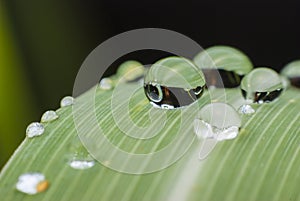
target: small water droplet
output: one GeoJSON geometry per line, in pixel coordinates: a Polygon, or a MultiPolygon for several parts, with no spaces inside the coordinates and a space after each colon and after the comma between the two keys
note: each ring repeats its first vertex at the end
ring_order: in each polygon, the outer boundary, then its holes
{"type": "Polygon", "coordinates": [[[282,69],[281,74],[282,75],[286,77],[290,80],[291,85],[295,86],[296,87],[300,88],[300,60],[297,60],[289,63],[282,69]]]}
{"type": "Polygon", "coordinates": [[[41,122],[49,122],[57,119],[58,117],[57,113],[55,111],[51,110],[50,110],[48,111],[47,111],[43,114],[41,118],[41,122]]]}
{"type": "Polygon", "coordinates": [[[206,158],[211,152],[219,141],[229,140],[237,137],[239,133],[239,129],[241,125],[241,119],[239,115],[232,106],[225,103],[212,103],[202,107],[194,121],[194,131],[198,138],[203,139],[202,142],[199,154],[199,159],[202,160],[206,158]]]}
{"type": "Polygon", "coordinates": [[[283,90],[283,86],[281,77],[273,70],[268,68],[256,68],[244,77],[241,83],[241,87],[242,93],[245,99],[248,100],[253,101],[251,102],[262,104],[260,103],[270,102],[278,98],[281,94],[283,90]]]}
{"type": "Polygon", "coordinates": [[[240,107],[238,110],[239,113],[242,114],[250,115],[255,113],[255,110],[250,106],[252,105],[245,104],[241,106],[240,107]]]}
{"type": "Polygon", "coordinates": [[[74,169],[79,169],[81,170],[90,168],[94,166],[95,165],[95,161],[89,153],[81,142],[79,138],[78,137],[72,141],[69,148],[69,152],[67,154],[68,162],[69,166],[73,168],[74,169]]]}
{"type": "Polygon", "coordinates": [[[190,61],[184,58],[172,56],[164,59],[160,60],[153,64],[146,74],[144,80],[144,89],[145,93],[151,104],[164,109],[172,109],[188,105],[194,102],[201,97],[203,90],[205,87],[205,79],[203,74],[200,69],[196,66],[190,61]]]}
{"type": "Polygon", "coordinates": [[[72,168],[77,169],[87,169],[93,167],[95,163],[94,161],[90,161],[80,160],[75,159],[71,161],[70,160],[69,164],[72,168]]]}
{"type": "Polygon", "coordinates": [[[132,60],[130,60],[121,64],[117,70],[117,73],[116,73],[118,77],[123,79],[127,82],[135,82],[143,78],[145,72],[145,68],[144,67],[140,62],[132,60]]]}
{"type": "Polygon", "coordinates": [[[207,86],[211,87],[224,88],[222,87],[231,88],[238,87],[240,84],[242,78],[253,69],[253,65],[248,57],[244,53],[237,49],[227,46],[213,46],[201,52],[195,56],[194,61],[196,65],[202,69],[205,76],[207,86]]]}
{"type": "Polygon", "coordinates": [[[69,106],[74,104],[74,98],[70,96],[67,96],[63,98],[60,103],[61,107],[64,107],[69,106]]]}
{"type": "Polygon", "coordinates": [[[113,81],[109,78],[105,78],[101,79],[101,80],[99,84],[100,88],[104,90],[109,90],[113,88],[113,81]]]}
{"type": "Polygon", "coordinates": [[[40,173],[25,173],[27,174],[22,174],[18,179],[18,181],[16,185],[16,189],[24,193],[32,195],[37,193],[45,191],[48,187],[49,186],[49,182],[46,180],[44,175],[40,173]]]}
{"type": "Polygon", "coordinates": [[[26,130],[26,135],[30,138],[37,136],[39,136],[43,134],[44,132],[44,126],[40,123],[36,122],[32,122],[34,123],[29,124],[26,130]]]}

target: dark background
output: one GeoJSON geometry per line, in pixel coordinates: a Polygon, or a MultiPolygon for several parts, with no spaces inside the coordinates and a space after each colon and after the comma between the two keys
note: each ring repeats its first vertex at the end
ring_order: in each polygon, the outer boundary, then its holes
{"type": "MultiPolygon", "coordinates": [[[[77,71],[84,60],[91,51],[103,41],[115,35],[132,29],[150,27],[170,29],[181,33],[193,39],[205,48],[214,45],[229,45],[238,48],[247,54],[256,66],[267,66],[279,71],[286,63],[299,58],[300,42],[300,5],[297,1],[291,2],[284,1],[280,3],[255,1],[241,3],[225,1],[183,1],[179,2],[171,1],[118,1],[114,0],[106,1],[77,0],[71,1],[37,1],[3,0],[2,5],[7,15],[10,31],[22,62],[21,69],[29,91],[33,105],[31,109],[32,113],[26,118],[20,126],[21,131],[16,131],[20,137],[15,146],[19,143],[24,136],[24,131],[28,123],[38,119],[45,110],[58,108],[60,99],[64,96],[72,93],[73,84],[77,71]]],[[[165,54],[153,51],[139,53],[133,54],[127,58],[140,60],[144,64],[152,63],[165,54]]],[[[115,71],[114,67],[108,71],[107,76],[115,71]]]]}

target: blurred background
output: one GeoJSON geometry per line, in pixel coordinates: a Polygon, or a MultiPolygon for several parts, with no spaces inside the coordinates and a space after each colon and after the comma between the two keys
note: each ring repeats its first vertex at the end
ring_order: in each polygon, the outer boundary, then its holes
{"type": "MultiPolygon", "coordinates": [[[[158,1],[125,1],[107,0],[95,1],[89,0],[81,1],[29,0],[25,1],[15,0],[0,0],[0,113],[0,169],[25,136],[25,129],[30,122],[39,120],[44,111],[58,108],[60,99],[64,96],[72,94],[73,83],[78,70],[84,60],[91,51],[103,41],[115,35],[132,29],[150,27],[170,29],[182,33],[198,42],[204,48],[218,44],[235,46],[245,52],[252,60],[255,66],[268,66],[279,71],[286,63],[299,58],[300,42],[300,11],[300,3],[296,1],[282,3],[253,1],[241,4],[234,2],[222,1],[223,3],[212,1],[182,1],[178,3],[170,0],[158,1]]],[[[143,51],[127,55],[124,59],[136,59],[145,64],[152,63],[166,54],[158,51],[143,51]]],[[[117,63],[107,71],[106,76],[114,73],[117,63]]]]}

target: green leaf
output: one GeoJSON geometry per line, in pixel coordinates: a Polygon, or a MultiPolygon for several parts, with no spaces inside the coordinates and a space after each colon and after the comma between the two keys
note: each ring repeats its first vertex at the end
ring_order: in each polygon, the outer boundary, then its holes
{"type": "MultiPolygon", "coordinates": [[[[11,158],[0,174],[0,195],[8,201],[29,200],[102,200],[165,200],[229,200],[300,200],[300,192],[298,188],[300,184],[300,152],[299,142],[300,124],[300,94],[298,89],[290,88],[276,101],[272,103],[260,105],[253,116],[243,118],[243,125],[237,139],[219,142],[206,160],[198,161],[198,155],[200,148],[200,143],[196,138],[185,155],[172,165],[160,171],[152,173],[137,175],[121,173],[108,168],[97,162],[94,167],[84,170],[74,170],[67,163],[67,158],[70,142],[76,137],[77,133],[73,120],[72,107],[65,107],[58,110],[59,119],[49,123],[45,124],[45,133],[41,136],[30,139],[26,138],[11,158]],[[50,184],[49,188],[44,192],[33,195],[26,195],[16,190],[15,186],[19,176],[27,172],[40,172],[45,175],[50,184]]],[[[105,91],[94,88],[77,98],[75,103],[84,103],[81,112],[83,123],[88,123],[93,114],[87,112],[86,107],[91,107],[89,100],[95,98],[95,110],[98,121],[110,141],[121,149],[129,152],[140,153],[146,153],[162,149],[172,141],[177,134],[180,117],[180,110],[166,110],[166,123],[159,135],[146,141],[136,140],[124,135],[116,125],[112,115],[111,104],[112,91],[105,91]]],[[[149,125],[154,129],[155,125],[150,121],[147,113],[151,108],[141,86],[131,98],[129,106],[132,120],[142,127],[149,125]]],[[[241,101],[241,95],[238,89],[226,90],[227,102],[235,106],[241,101]]],[[[193,129],[194,116],[190,115],[186,121],[190,122],[183,133],[178,134],[186,136],[190,135],[194,136],[193,129]]],[[[210,102],[210,94],[206,93],[198,100],[200,107],[210,102]]],[[[125,92],[139,85],[134,83],[120,85],[125,92]]],[[[91,127],[87,131],[93,136],[100,135],[91,127]]],[[[125,99],[121,94],[115,94],[115,98],[119,100],[125,99]]],[[[224,98],[218,96],[216,102],[224,98]]],[[[120,105],[126,111],[126,106],[120,105]]]]}

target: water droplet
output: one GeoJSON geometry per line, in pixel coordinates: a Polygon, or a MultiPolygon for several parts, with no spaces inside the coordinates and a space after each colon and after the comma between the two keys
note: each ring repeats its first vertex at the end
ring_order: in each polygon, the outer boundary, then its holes
{"type": "Polygon", "coordinates": [[[296,61],[291,62],[286,65],[281,72],[281,74],[289,79],[291,84],[292,85],[296,87],[300,88],[300,60],[296,60],[296,61]]]}
{"type": "Polygon", "coordinates": [[[127,82],[135,82],[143,78],[145,72],[145,68],[144,67],[140,62],[132,60],[130,60],[121,64],[117,70],[117,73],[116,73],[118,77],[123,79],[127,82]]]}
{"type": "Polygon", "coordinates": [[[68,159],[68,162],[69,166],[75,169],[79,169],[81,170],[90,168],[94,166],[95,164],[95,160],[94,160],[81,142],[79,138],[78,137],[72,141],[70,145],[69,152],[67,155],[68,159]]]}
{"type": "Polygon", "coordinates": [[[240,117],[233,107],[227,104],[223,103],[211,103],[211,104],[204,106],[200,111],[197,118],[194,121],[194,130],[196,134],[199,138],[212,138],[218,141],[221,141],[236,138],[239,132],[239,128],[241,125],[241,119],[240,117]]]}
{"type": "Polygon", "coordinates": [[[198,138],[203,139],[201,145],[199,155],[199,159],[202,160],[206,158],[212,151],[219,141],[229,140],[238,137],[239,129],[241,125],[241,119],[239,115],[232,106],[225,103],[212,103],[202,107],[194,121],[194,131],[198,138]]]}
{"type": "Polygon", "coordinates": [[[75,160],[70,161],[69,165],[73,168],[76,169],[87,169],[93,167],[95,163],[94,161],[90,161],[80,160],[75,159],[75,160]]]}
{"type": "Polygon", "coordinates": [[[238,110],[239,113],[242,114],[250,115],[256,112],[255,111],[251,106],[252,105],[245,104],[241,106],[238,110]]]}
{"type": "Polygon", "coordinates": [[[44,126],[40,123],[36,122],[32,122],[34,123],[29,124],[26,130],[26,135],[30,138],[37,136],[39,136],[43,134],[44,132],[44,126]]]}
{"type": "Polygon", "coordinates": [[[74,98],[70,96],[67,96],[63,98],[60,103],[61,107],[64,107],[69,106],[74,104],[74,98]]]}
{"type": "Polygon", "coordinates": [[[262,104],[260,103],[270,102],[274,100],[280,96],[283,90],[283,86],[281,77],[273,70],[268,68],[256,68],[244,77],[241,83],[241,87],[242,93],[245,99],[248,100],[253,101],[251,102],[262,104]]]}
{"type": "Polygon", "coordinates": [[[54,120],[58,118],[58,116],[56,112],[52,110],[48,110],[50,111],[47,111],[43,114],[41,118],[41,122],[49,122],[54,120]]]}
{"type": "Polygon", "coordinates": [[[207,86],[210,87],[212,86],[220,88],[224,87],[229,88],[238,87],[240,84],[242,78],[253,69],[253,65],[248,57],[244,53],[237,49],[227,46],[213,46],[201,52],[195,56],[194,61],[196,65],[202,69],[205,76],[207,86]]]}
{"type": "Polygon", "coordinates": [[[25,173],[27,174],[22,174],[18,179],[18,181],[16,185],[16,189],[24,193],[32,195],[37,193],[45,191],[48,187],[49,186],[49,182],[46,180],[44,175],[40,173],[25,173]]]}
{"type": "Polygon", "coordinates": [[[146,74],[144,80],[144,90],[147,97],[150,101],[152,105],[155,105],[163,109],[171,109],[180,107],[188,105],[194,102],[201,97],[203,90],[205,86],[205,79],[203,74],[200,69],[196,66],[190,61],[184,58],[172,56],[164,59],[160,60],[153,64],[146,74]]]}
{"type": "Polygon", "coordinates": [[[99,85],[101,89],[105,90],[109,90],[113,88],[113,81],[109,78],[105,78],[101,79],[101,80],[99,85]]]}

